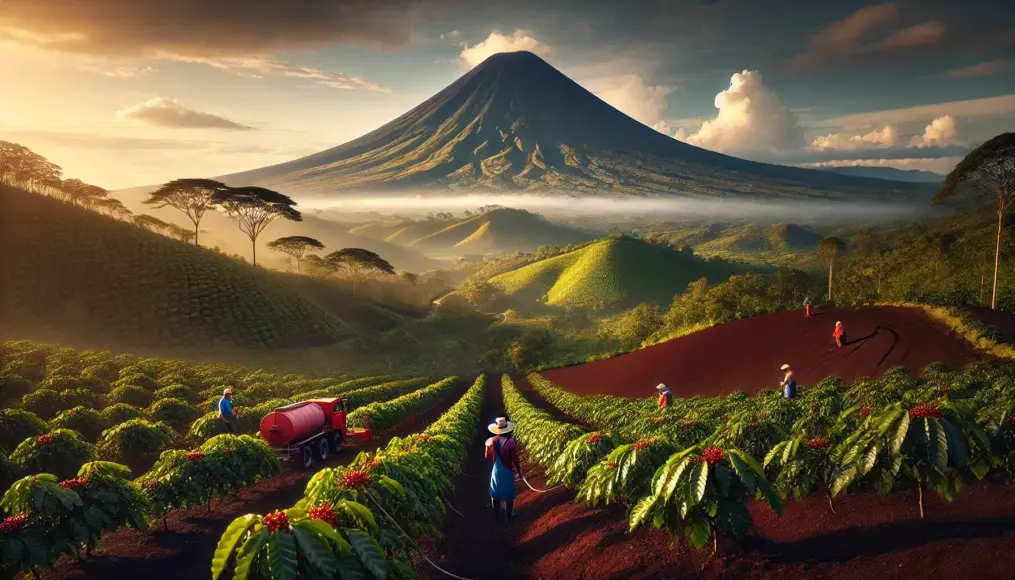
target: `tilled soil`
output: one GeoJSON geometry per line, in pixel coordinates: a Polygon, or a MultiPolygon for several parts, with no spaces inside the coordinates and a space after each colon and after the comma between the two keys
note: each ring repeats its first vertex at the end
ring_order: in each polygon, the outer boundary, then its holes
{"type": "Polygon", "coordinates": [[[356,446],[348,446],[329,458],[327,465],[316,464],[310,472],[284,463],[283,473],[267,478],[221,501],[213,500],[211,513],[204,507],[172,512],[167,519],[168,531],[161,521],[155,521],[146,533],[125,528],[103,536],[101,549],[82,562],[66,557],[60,558],[53,570],[43,571],[43,578],[50,580],[59,578],[109,580],[123,578],[143,580],[175,580],[206,579],[211,577],[210,568],[213,554],[220,536],[235,518],[248,513],[264,513],[290,507],[302,498],[306,484],[313,473],[323,468],[340,466],[352,461],[360,451],[371,451],[386,444],[393,437],[403,437],[421,430],[434,421],[459,399],[469,385],[464,380],[454,392],[430,409],[413,417],[389,432],[374,438],[371,442],[356,446]]]}
{"type": "MultiPolygon", "coordinates": [[[[601,394],[628,397],[652,397],[657,384],[665,382],[678,397],[725,395],[738,389],[753,394],[764,388],[778,388],[783,363],[792,365],[800,385],[811,385],[828,376],[837,376],[848,382],[860,377],[879,375],[892,366],[904,366],[916,373],[933,361],[956,367],[985,356],[948,327],[931,319],[921,309],[900,307],[817,309],[814,317],[806,318],[802,310],[770,314],[724,324],[614,358],[547,371],[544,376],[569,391],[580,395],[601,394]],[[832,335],[836,321],[843,321],[847,335],[847,344],[841,349],[835,345],[832,335]]],[[[995,312],[992,319],[1010,320],[1015,327],[1015,317],[995,312]]]]}

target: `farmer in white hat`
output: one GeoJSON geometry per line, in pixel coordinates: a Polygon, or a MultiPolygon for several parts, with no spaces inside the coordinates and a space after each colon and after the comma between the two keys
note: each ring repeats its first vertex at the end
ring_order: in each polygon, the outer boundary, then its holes
{"type": "Polygon", "coordinates": [[[837,321],[834,328],[833,336],[838,348],[842,348],[846,343],[846,336],[844,327],[842,321],[837,321]]]}
{"type": "Polygon", "coordinates": [[[501,520],[501,505],[506,504],[505,512],[508,519],[513,519],[514,515],[515,483],[516,473],[518,478],[522,478],[522,472],[520,464],[517,443],[512,437],[515,424],[503,417],[499,417],[488,426],[488,430],[495,435],[486,441],[485,450],[485,457],[493,462],[493,467],[491,472],[489,489],[496,518],[501,520]]]}
{"type": "Polygon", "coordinates": [[[785,372],[783,380],[778,383],[783,389],[783,396],[787,399],[795,399],[797,386],[795,376],[789,364],[783,364],[780,369],[785,372]]]}
{"type": "Polygon", "coordinates": [[[219,416],[225,424],[228,432],[238,434],[236,414],[232,402],[232,389],[227,387],[223,390],[223,395],[218,404],[219,416]]]}
{"type": "Polygon", "coordinates": [[[672,394],[666,385],[661,383],[655,388],[659,391],[658,406],[660,408],[666,408],[672,406],[673,402],[673,398],[672,394]]]}

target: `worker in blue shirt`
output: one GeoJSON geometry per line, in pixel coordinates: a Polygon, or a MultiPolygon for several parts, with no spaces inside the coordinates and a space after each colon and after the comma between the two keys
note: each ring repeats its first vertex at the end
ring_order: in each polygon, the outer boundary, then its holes
{"type": "Polygon", "coordinates": [[[236,415],[231,398],[232,394],[231,388],[227,388],[223,390],[223,395],[218,404],[219,416],[225,424],[228,431],[235,434],[238,433],[236,422],[236,415]]]}

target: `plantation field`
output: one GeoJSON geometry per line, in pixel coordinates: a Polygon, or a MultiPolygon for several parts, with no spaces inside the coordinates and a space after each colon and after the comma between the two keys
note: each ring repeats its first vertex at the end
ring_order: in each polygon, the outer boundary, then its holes
{"type": "Polygon", "coordinates": [[[607,238],[570,252],[534,263],[491,278],[489,282],[509,295],[523,300],[540,302],[553,306],[596,309],[630,307],[642,302],[668,305],[676,294],[683,292],[689,283],[702,277],[724,279],[733,273],[728,264],[712,263],[688,255],[631,238],[621,236],[607,238]]]}

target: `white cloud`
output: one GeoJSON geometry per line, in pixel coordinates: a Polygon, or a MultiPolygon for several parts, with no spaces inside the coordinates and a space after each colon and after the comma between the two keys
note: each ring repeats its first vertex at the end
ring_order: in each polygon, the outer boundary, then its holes
{"type": "Polygon", "coordinates": [[[254,129],[218,115],[196,111],[188,108],[178,101],[162,97],[158,97],[117,112],[117,116],[119,120],[135,121],[151,125],[172,128],[203,129],[249,130],[254,129]]]}
{"type": "Polygon", "coordinates": [[[803,133],[796,116],[783,103],[778,96],[763,84],[761,72],[745,70],[732,76],[729,88],[719,93],[715,99],[715,106],[719,112],[715,119],[704,122],[699,130],[685,139],[688,143],[727,154],[757,157],[766,157],[785,152],[802,149],[804,144],[803,133]]]}
{"type": "Polygon", "coordinates": [[[941,174],[947,174],[961,161],[963,157],[954,156],[950,157],[928,158],[879,159],[839,160],[798,164],[802,167],[846,167],[865,166],[890,167],[902,170],[916,170],[929,171],[941,174]]]}
{"type": "Polygon", "coordinates": [[[627,75],[613,79],[612,87],[598,92],[597,96],[615,108],[640,122],[668,135],[671,128],[662,118],[668,107],[667,96],[673,91],[673,87],[657,85],[648,85],[640,75],[627,75]]]}
{"type": "Polygon", "coordinates": [[[509,36],[494,31],[484,40],[472,46],[463,43],[459,58],[470,68],[474,67],[496,53],[528,51],[544,58],[550,54],[551,48],[524,31],[516,29],[513,34],[509,36]]]}
{"type": "Polygon", "coordinates": [[[269,76],[276,76],[314,81],[331,88],[350,90],[365,90],[388,93],[390,89],[368,80],[353,75],[294,64],[285,61],[255,57],[245,58],[212,58],[187,56],[172,54],[161,54],[159,57],[180,62],[203,64],[237,76],[252,78],[263,78],[269,76]]]}
{"type": "Polygon", "coordinates": [[[911,142],[911,146],[920,148],[931,147],[942,147],[960,145],[964,144],[958,139],[958,126],[955,118],[950,115],[944,115],[933,120],[924,130],[924,134],[913,137],[911,142]]]}
{"type": "Polygon", "coordinates": [[[866,134],[849,136],[842,133],[830,133],[824,136],[818,136],[808,145],[808,149],[821,151],[830,150],[853,150],[896,146],[898,139],[898,132],[892,125],[887,125],[879,130],[875,129],[866,134]]]}

